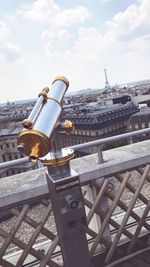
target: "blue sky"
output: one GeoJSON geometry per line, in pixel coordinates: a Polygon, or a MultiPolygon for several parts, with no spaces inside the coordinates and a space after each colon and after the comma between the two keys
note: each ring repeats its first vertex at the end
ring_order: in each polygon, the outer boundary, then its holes
{"type": "Polygon", "coordinates": [[[69,79],[70,83],[69,91],[74,91],[85,88],[103,88],[105,84],[104,73],[104,68],[106,68],[110,85],[122,83],[150,78],[150,15],[150,0],[87,0],[83,1],[79,0],[74,1],[62,0],[0,0],[0,98],[0,102],[12,101],[22,99],[35,98],[40,90],[45,86],[50,86],[54,77],[58,75],[64,75],[69,79]]]}

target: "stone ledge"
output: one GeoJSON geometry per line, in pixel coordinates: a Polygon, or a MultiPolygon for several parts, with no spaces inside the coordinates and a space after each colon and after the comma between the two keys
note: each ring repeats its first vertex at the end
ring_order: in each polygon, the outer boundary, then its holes
{"type": "MultiPolygon", "coordinates": [[[[95,179],[102,177],[106,177],[113,176],[115,173],[122,172],[150,163],[150,140],[145,141],[109,150],[103,152],[104,158],[108,161],[101,164],[96,164],[97,158],[97,154],[89,155],[81,158],[75,159],[70,162],[71,168],[76,171],[79,175],[80,180],[82,184],[87,184],[90,180],[95,179]]],[[[40,169],[31,171],[0,179],[0,210],[11,205],[39,197],[48,194],[48,190],[46,178],[45,174],[46,168],[42,168],[40,169]]]]}

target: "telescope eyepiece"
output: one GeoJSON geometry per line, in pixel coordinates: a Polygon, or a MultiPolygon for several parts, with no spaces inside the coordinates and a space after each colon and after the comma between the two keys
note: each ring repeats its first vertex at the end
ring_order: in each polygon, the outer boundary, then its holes
{"type": "Polygon", "coordinates": [[[63,81],[66,85],[67,86],[66,89],[67,90],[69,86],[69,81],[66,77],[62,76],[56,76],[53,81],[52,84],[54,84],[54,82],[59,81],[63,81]]]}

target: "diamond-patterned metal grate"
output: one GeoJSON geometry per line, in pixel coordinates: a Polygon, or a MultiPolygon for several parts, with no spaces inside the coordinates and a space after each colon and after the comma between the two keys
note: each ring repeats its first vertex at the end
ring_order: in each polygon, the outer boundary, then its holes
{"type": "MultiPolygon", "coordinates": [[[[124,256],[141,249],[146,246],[149,246],[149,240],[143,243],[139,237],[144,233],[150,231],[150,224],[146,217],[149,216],[150,202],[150,166],[148,165],[122,174],[118,174],[109,178],[101,178],[97,180],[93,180],[89,186],[83,186],[83,199],[86,210],[87,218],[87,241],[89,245],[89,251],[92,257],[97,253],[101,251],[105,251],[105,266],[114,260],[114,255],[124,256]],[[120,244],[128,240],[128,244],[126,251],[122,251],[120,244]]],[[[22,206],[14,207],[8,212],[12,216],[0,224],[0,266],[12,267],[14,266],[18,267],[30,262],[37,262],[38,266],[42,267],[46,266],[55,267],[63,266],[63,262],[53,215],[52,207],[49,199],[42,199],[38,204],[33,206],[27,203],[22,206]]]]}

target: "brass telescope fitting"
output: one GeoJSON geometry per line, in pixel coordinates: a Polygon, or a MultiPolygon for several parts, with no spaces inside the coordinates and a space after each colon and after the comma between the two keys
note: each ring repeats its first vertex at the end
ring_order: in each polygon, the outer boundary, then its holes
{"type": "Polygon", "coordinates": [[[32,161],[36,161],[39,157],[43,157],[44,156],[49,152],[51,148],[51,144],[49,138],[41,132],[31,129],[27,129],[29,130],[24,130],[19,134],[18,139],[18,150],[29,156],[29,157],[32,161]]]}
{"type": "MultiPolygon", "coordinates": [[[[61,102],[67,89],[69,85],[69,81],[65,77],[61,76],[57,76],[52,83],[50,91],[50,98],[47,94],[50,88],[45,87],[40,94],[37,102],[28,118],[22,121],[22,123],[25,129],[18,135],[18,149],[26,155],[33,161],[35,161],[42,157],[43,157],[51,151],[52,146],[51,144],[55,135],[55,129],[62,111],[61,102]]],[[[72,127],[71,124],[66,122],[66,128],[70,129],[72,127]]]]}
{"type": "Polygon", "coordinates": [[[47,87],[45,87],[41,90],[43,91],[39,93],[38,96],[38,97],[43,96],[44,100],[47,101],[47,95],[49,91],[49,88],[47,87]]]}
{"type": "Polygon", "coordinates": [[[72,132],[73,128],[73,124],[72,121],[68,120],[63,121],[65,122],[58,122],[56,126],[56,130],[58,130],[58,132],[65,131],[67,134],[72,132]]]}
{"type": "Polygon", "coordinates": [[[73,129],[73,125],[72,121],[68,120],[65,120],[64,125],[66,132],[66,133],[70,133],[73,129]]]}
{"type": "Polygon", "coordinates": [[[69,82],[67,78],[63,76],[56,76],[53,81],[52,84],[56,81],[60,80],[63,81],[66,85],[66,90],[67,90],[69,86],[69,82]]]}
{"type": "Polygon", "coordinates": [[[31,129],[32,127],[32,121],[28,119],[24,119],[22,122],[23,127],[26,129],[31,129]]]}
{"type": "Polygon", "coordinates": [[[74,158],[74,151],[72,149],[68,149],[64,148],[61,151],[61,155],[54,156],[51,152],[51,155],[50,153],[48,154],[44,157],[40,159],[44,166],[53,166],[54,168],[59,166],[63,166],[67,164],[68,164],[69,161],[74,158]]]}

